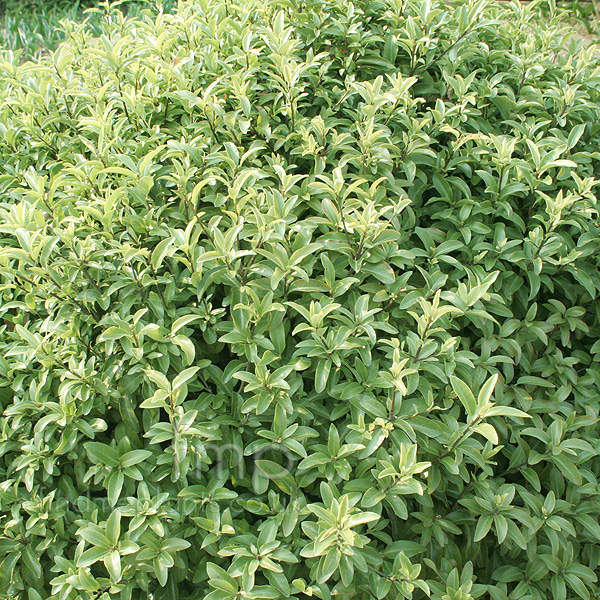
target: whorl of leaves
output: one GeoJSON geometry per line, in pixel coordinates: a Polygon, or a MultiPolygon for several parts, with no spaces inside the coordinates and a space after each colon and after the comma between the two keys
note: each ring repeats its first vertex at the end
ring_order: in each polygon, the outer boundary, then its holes
{"type": "Polygon", "coordinates": [[[177,15],[148,14],[131,22],[110,11],[97,39],[82,25],[66,24],[68,41],[47,59],[25,64],[5,53],[0,66],[0,374],[0,598],[29,600],[306,598],[565,599],[598,597],[597,570],[600,563],[599,425],[600,241],[595,185],[599,167],[600,77],[592,50],[570,43],[553,15],[540,27],[530,5],[410,0],[197,0],[182,4],[177,15]]]}

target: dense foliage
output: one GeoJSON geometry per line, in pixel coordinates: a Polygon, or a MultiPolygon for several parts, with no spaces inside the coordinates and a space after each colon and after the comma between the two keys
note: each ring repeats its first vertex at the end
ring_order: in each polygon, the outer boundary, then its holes
{"type": "Polygon", "coordinates": [[[596,571],[600,563],[599,411],[600,393],[600,227],[594,189],[600,165],[600,75],[591,50],[569,43],[553,16],[544,29],[532,25],[532,5],[406,0],[193,0],[176,14],[125,21],[117,10],[104,20],[102,36],[93,39],[83,25],[67,24],[67,42],[45,60],[23,64],[5,52],[0,69],[0,405],[0,598],[13,599],[134,599],[425,598],[442,600],[599,598],[596,571]]]}
{"type": "Polygon", "coordinates": [[[55,50],[65,38],[65,33],[60,23],[66,19],[84,21],[87,29],[95,34],[99,34],[101,30],[100,22],[105,18],[106,11],[115,6],[130,16],[135,16],[145,9],[151,8],[155,13],[162,9],[165,12],[172,12],[177,4],[177,0],[117,0],[111,4],[108,0],[0,0],[0,48],[21,51],[21,59],[31,59],[55,50]]]}

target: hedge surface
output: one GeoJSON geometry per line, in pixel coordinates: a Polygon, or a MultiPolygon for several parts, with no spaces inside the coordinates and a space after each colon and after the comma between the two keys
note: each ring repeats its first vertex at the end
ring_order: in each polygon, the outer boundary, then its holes
{"type": "Polygon", "coordinates": [[[399,598],[526,600],[597,598],[600,557],[599,419],[600,241],[595,185],[600,165],[600,72],[592,50],[568,41],[557,17],[538,27],[533,6],[482,1],[190,0],[175,15],[147,14],[133,21],[111,10],[97,39],[76,23],[66,24],[67,42],[48,58],[22,64],[8,52],[0,56],[0,578],[1,599],[160,599],[399,598]]]}

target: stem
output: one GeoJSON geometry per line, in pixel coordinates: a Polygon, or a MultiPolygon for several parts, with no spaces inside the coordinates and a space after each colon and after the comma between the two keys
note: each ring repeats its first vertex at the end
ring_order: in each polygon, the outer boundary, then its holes
{"type": "Polygon", "coordinates": [[[392,295],[389,301],[382,307],[382,311],[384,312],[388,311],[391,307],[393,303],[397,298],[397,296],[393,295],[392,295]]]}
{"type": "MultiPolygon", "coordinates": [[[[51,296],[62,302],[71,302],[75,304],[84,312],[98,323],[100,321],[100,317],[82,303],[76,299],[68,296],[62,296],[51,290],[45,290],[46,293],[51,296]]],[[[15,276],[30,284],[33,288],[32,291],[36,288],[37,284],[32,280],[25,276],[19,273],[15,273],[15,276]]]]}
{"type": "Polygon", "coordinates": [[[395,388],[392,395],[392,400],[389,412],[388,421],[391,422],[395,417],[394,413],[395,409],[395,405],[396,397],[397,390],[395,388]]]}
{"type": "MultiPolygon", "coordinates": [[[[498,475],[498,477],[503,477],[521,469],[529,464],[527,459],[512,467],[507,469],[498,475]]],[[[545,452],[541,454],[545,456],[551,454],[551,450],[548,450],[545,452]]]]}
{"type": "Polygon", "coordinates": [[[348,230],[347,229],[343,213],[342,206],[342,205],[338,197],[336,197],[336,205],[339,212],[347,242],[350,249],[351,250],[352,248],[348,230]]]}
{"type": "Polygon", "coordinates": [[[423,69],[423,71],[426,71],[433,65],[442,58],[454,47],[469,33],[469,29],[467,29],[449,46],[439,55],[431,60],[423,69]]]}
{"type": "MultiPolygon", "coordinates": [[[[362,254],[364,250],[364,245],[366,241],[367,233],[365,228],[365,230],[362,235],[358,246],[356,254],[354,258],[355,261],[358,261],[362,255],[362,254]]],[[[373,241],[373,243],[376,239],[376,237],[373,241]]]]}
{"type": "Polygon", "coordinates": [[[125,101],[122,90],[121,83],[119,77],[119,68],[115,72],[117,86],[121,102],[123,108],[127,119],[130,124],[135,126],[132,120],[125,101]]]}
{"type": "Polygon", "coordinates": [[[538,258],[541,251],[543,247],[547,241],[552,232],[551,230],[545,233],[533,257],[533,259],[534,259],[538,258]]]}
{"type": "Polygon", "coordinates": [[[393,488],[396,484],[396,482],[394,482],[392,483],[382,490],[382,491],[384,494],[386,493],[393,488]]]}
{"type": "MultiPolygon", "coordinates": [[[[449,514],[453,512],[458,506],[460,500],[470,489],[475,482],[475,479],[471,478],[469,482],[463,487],[463,489],[455,500],[448,512],[449,514]]],[[[475,467],[475,472],[478,468],[480,467],[475,467]]],[[[474,472],[472,476],[473,478],[474,472]]]]}
{"type": "Polygon", "coordinates": [[[500,201],[501,193],[502,195],[503,180],[505,165],[503,164],[500,168],[499,173],[498,194],[498,201],[500,201]]]}
{"type": "Polygon", "coordinates": [[[463,441],[467,438],[471,429],[475,426],[482,420],[482,416],[477,416],[467,427],[465,430],[446,451],[434,458],[431,462],[432,466],[438,463],[444,458],[453,452],[456,447],[463,441]]]}
{"type": "Polygon", "coordinates": [[[85,277],[92,285],[96,290],[102,298],[103,294],[102,290],[97,283],[92,277],[89,271],[85,265],[82,265],[82,269],[85,277]]]}
{"type": "Polygon", "coordinates": [[[153,266],[151,260],[149,263],[150,269],[151,269],[157,290],[162,302],[165,307],[165,309],[168,309],[168,305],[164,296],[160,285],[158,281],[158,275],[154,267],[153,266]]]}
{"type": "Polygon", "coordinates": [[[386,126],[390,120],[394,113],[399,103],[400,99],[401,98],[397,98],[390,112],[387,117],[383,123],[384,126],[386,126]]]}
{"type": "Polygon", "coordinates": [[[71,249],[81,263],[80,267],[85,277],[88,281],[95,289],[102,298],[103,292],[101,288],[100,288],[98,284],[91,275],[88,268],[85,264],[85,260],[82,257],[77,250],[76,245],[70,244],[71,249]]]}
{"type": "Polygon", "coordinates": [[[393,582],[398,581],[400,581],[400,579],[394,576],[392,576],[388,575],[374,567],[370,565],[369,564],[369,569],[381,576],[393,582]]]}

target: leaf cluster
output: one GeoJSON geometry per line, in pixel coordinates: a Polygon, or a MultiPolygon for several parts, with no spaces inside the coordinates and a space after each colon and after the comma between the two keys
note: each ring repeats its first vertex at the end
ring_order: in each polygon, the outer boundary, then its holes
{"type": "Polygon", "coordinates": [[[65,23],[66,42],[46,58],[24,63],[7,51],[0,61],[0,598],[73,600],[351,598],[566,600],[596,598],[600,555],[600,393],[600,225],[595,190],[600,170],[600,71],[592,49],[572,41],[554,14],[540,30],[534,4],[425,0],[188,0],[172,15],[147,11],[133,21],[110,9],[95,37],[85,24],[65,23]]]}

